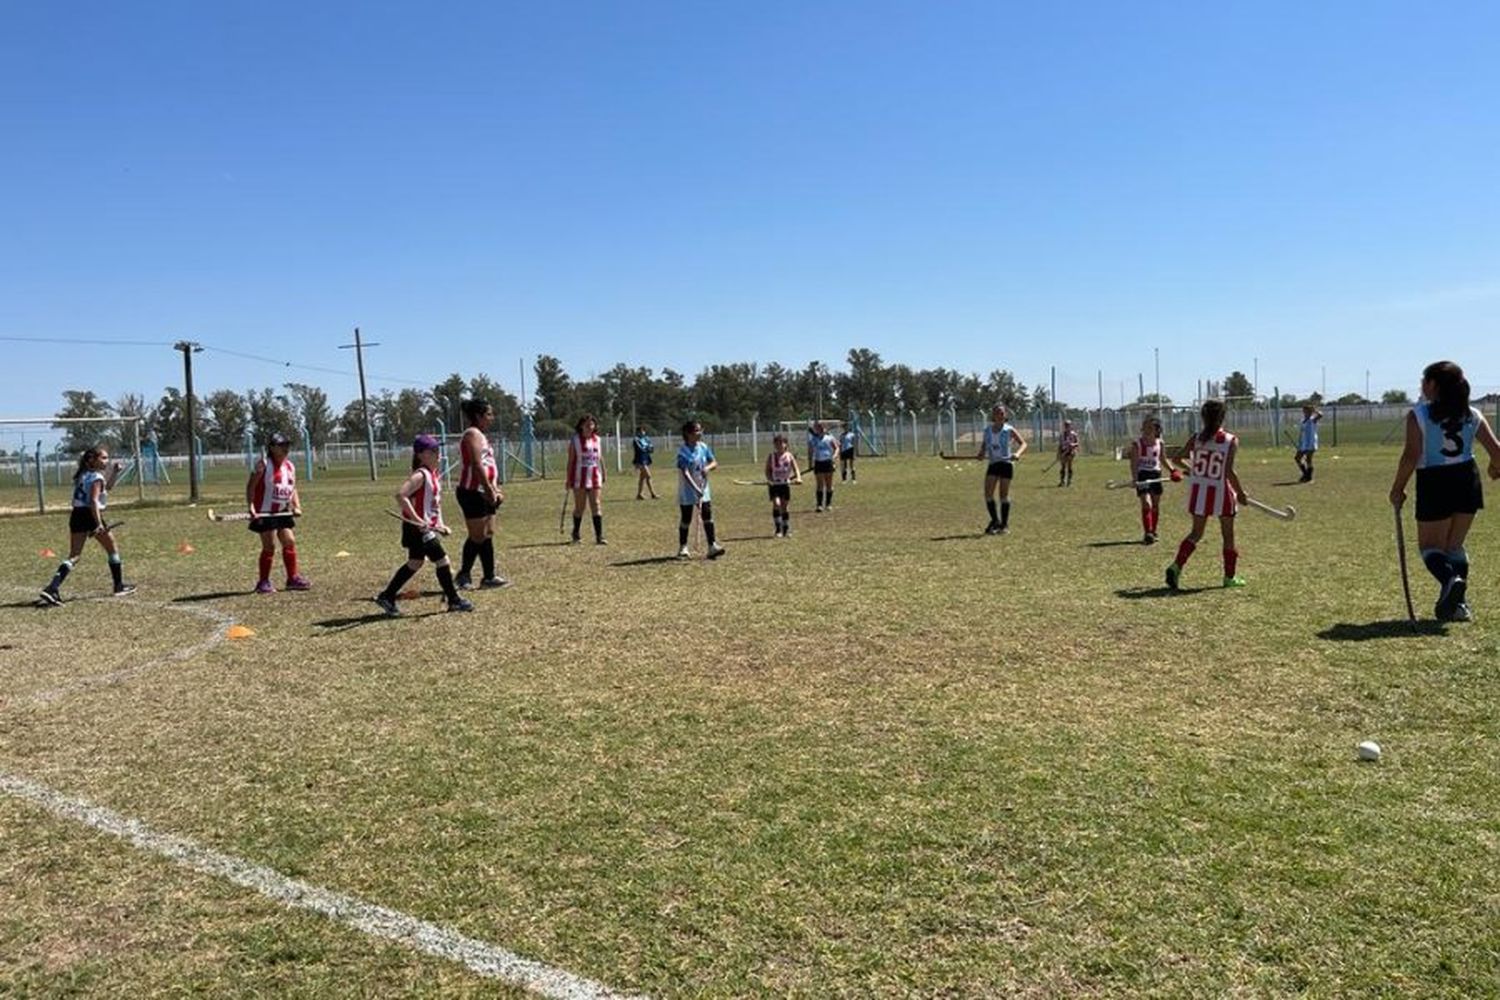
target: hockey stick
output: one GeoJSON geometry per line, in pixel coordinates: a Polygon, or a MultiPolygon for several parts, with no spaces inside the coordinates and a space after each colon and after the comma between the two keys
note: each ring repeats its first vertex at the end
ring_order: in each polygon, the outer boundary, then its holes
{"type": "Polygon", "coordinates": [[[1249,506],[1280,520],[1293,520],[1296,516],[1296,508],[1290,505],[1283,509],[1267,504],[1253,497],[1247,497],[1246,501],[1249,506]]]}
{"type": "Polygon", "coordinates": [[[216,513],[214,509],[208,508],[207,515],[209,520],[217,523],[247,521],[263,518],[283,517],[287,516],[296,517],[301,515],[301,511],[289,511],[269,513],[242,511],[223,514],[216,513]]]}
{"type": "Polygon", "coordinates": [[[445,536],[451,534],[451,529],[446,525],[433,526],[405,517],[402,513],[387,509],[383,512],[405,524],[426,530],[430,530],[445,536]]]}
{"type": "Polygon", "coordinates": [[[1411,593],[1404,536],[1404,530],[1400,505],[1393,505],[1395,519],[1396,539],[1399,566],[1408,619],[1414,630],[1418,627],[1411,593]]]}
{"type": "Polygon", "coordinates": [[[564,528],[569,497],[572,491],[565,484],[559,516],[559,535],[565,534],[564,528]]]}
{"type": "Polygon", "coordinates": [[[1155,485],[1165,486],[1173,483],[1180,482],[1180,478],[1172,478],[1168,475],[1153,479],[1143,480],[1108,480],[1105,485],[1107,490],[1117,490],[1134,486],[1139,487],[1149,487],[1155,485]]]}
{"type": "Polygon", "coordinates": [[[940,452],[938,457],[943,460],[948,461],[980,460],[983,456],[966,454],[960,455],[940,452]]]}
{"type": "Polygon", "coordinates": [[[743,486],[802,485],[803,481],[799,478],[797,479],[789,480],[784,483],[777,483],[766,480],[732,480],[733,484],[743,486]]]}

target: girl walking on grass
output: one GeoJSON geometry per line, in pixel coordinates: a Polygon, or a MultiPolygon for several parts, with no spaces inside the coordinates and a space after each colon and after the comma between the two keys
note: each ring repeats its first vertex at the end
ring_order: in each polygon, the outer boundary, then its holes
{"type": "Polygon", "coordinates": [[[451,534],[441,515],[441,477],[439,443],[433,436],[422,434],[415,438],[413,446],[412,473],[395,494],[402,522],[401,543],[409,558],[395,573],[385,589],[373,599],[389,617],[401,614],[396,602],[401,589],[430,560],[444,595],[446,610],[452,612],[472,612],[474,605],[457,592],[450,562],[438,537],[451,534]]]}
{"type": "Polygon", "coordinates": [[[1177,591],[1182,570],[1203,536],[1209,517],[1218,517],[1223,541],[1223,586],[1227,588],[1243,587],[1247,582],[1237,574],[1238,551],[1235,546],[1234,521],[1238,504],[1248,504],[1248,496],[1239,480],[1234,466],[1238,445],[1238,437],[1222,428],[1227,408],[1222,400],[1210,399],[1203,404],[1200,412],[1203,429],[1190,438],[1182,453],[1189,470],[1188,489],[1188,511],[1192,517],[1192,528],[1180,544],[1175,560],[1166,568],[1165,577],[1168,588],[1177,591]]]}
{"type": "Polygon", "coordinates": [[[124,468],[120,462],[109,465],[109,452],[104,446],[96,445],[82,452],[75,475],[69,523],[70,540],[68,557],[60,563],[50,582],[41,590],[38,603],[42,606],[57,606],[62,604],[60,588],[80,558],[88,538],[93,537],[106,552],[115,597],[133,593],[136,587],[123,581],[122,559],[117,544],[104,518],[108,493],[124,468]]]}
{"type": "Polygon", "coordinates": [[[1500,442],[1482,414],[1470,405],[1470,386],[1461,368],[1450,360],[1433,363],[1422,372],[1421,399],[1406,416],[1405,442],[1389,497],[1398,509],[1406,500],[1405,487],[1414,472],[1416,476],[1416,516],[1419,548],[1424,564],[1440,585],[1434,613],[1439,621],[1470,621],[1473,615],[1467,601],[1467,588],[1472,572],[1464,542],[1477,513],[1483,506],[1483,492],[1473,447],[1476,438],[1489,454],[1488,476],[1492,479],[1500,478],[1500,442]]]}
{"type": "Polygon", "coordinates": [[[773,537],[790,537],[790,485],[801,483],[801,472],[784,433],[776,433],[773,437],[773,451],[768,455],[765,466],[765,476],[768,486],[768,494],[772,505],[773,527],[773,537]]]}
{"type": "Polygon", "coordinates": [[[261,546],[258,562],[258,581],[254,589],[257,594],[275,593],[270,578],[277,543],[280,543],[286,576],[285,585],[290,592],[311,590],[311,583],[300,573],[294,531],[295,518],[302,515],[294,465],[289,457],[290,439],[280,433],[272,433],[267,439],[264,457],[257,462],[246,483],[246,501],[252,516],[248,530],[259,535],[261,546]]]}

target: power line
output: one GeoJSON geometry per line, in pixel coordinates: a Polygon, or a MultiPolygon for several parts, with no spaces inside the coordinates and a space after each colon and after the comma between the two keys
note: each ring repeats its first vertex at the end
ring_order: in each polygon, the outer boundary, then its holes
{"type": "Polygon", "coordinates": [[[133,346],[170,347],[174,346],[174,341],[144,341],[46,337],[0,336],[0,341],[11,342],[21,342],[47,344],[66,344],[100,346],[133,346]]]}

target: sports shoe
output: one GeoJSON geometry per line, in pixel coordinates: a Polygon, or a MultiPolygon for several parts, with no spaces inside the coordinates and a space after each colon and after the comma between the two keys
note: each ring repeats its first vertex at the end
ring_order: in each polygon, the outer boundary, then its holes
{"type": "Polygon", "coordinates": [[[1007,535],[1009,532],[1008,526],[1004,525],[996,527],[995,534],[998,535],[1007,535]]]}
{"type": "Polygon", "coordinates": [[[63,602],[59,592],[49,588],[45,588],[40,591],[38,600],[40,605],[47,606],[60,606],[63,602]]]}
{"type": "Polygon", "coordinates": [[[815,513],[822,513],[825,509],[821,506],[815,506],[815,513]]]}
{"type": "Polygon", "coordinates": [[[257,594],[270,594],[275,593],[275,588],[269,579],[263,579],[256,584],[253,592],[257,594]]]}
{"type": "Polygon", "coordinates": [[[482,579],[479,585],[481,589],[492,589],[505,588],[511,586],[511,581],[501,576],[490,576],[482,579]]]}
{"type": "Polygon", "coordinates": [[[710,544],[707,554],[708,560],[715,560],[725,553],[726,549],[715,542],[710,544]]]}
{"type": "Polygon", "coordinates": [[[474,585],[470,574],[460,574],[455,577],[455,584],[458,590],[465,591],[474,589],[474,585]]]}
{"type": "Polygon", "coordinates": [[[607,546],[608,544],[607,540],[602,537],[597,537],[595,543],[597,545],[603,546],[607,546]]]}
{"type": "Polygon", "coordinates": [[[402,613],[397,604],[395,599],[382,593],[375,596],[373,600],[382,610],[389,617],[400,617],[402,613]]]}
{"type": "Polygon", "coordinates": [[[299,573],[287,579],[285,587],[288,591],[308,591],[312,589],[311,582],[299,573]]]}
{"type": "Polygon", "coordinates": [[[474,610],[474,604],[463,596],[459,596],[453,599],[445,601],[445,610],[449,612],[470,612],[474,610]]]}
{"type": "Polygon", "coordinates": [[[1465,602],[1459,604],[1453,613],[1452,622],[1470,622],[1474,619],[1471,607],[1465,602]]]}
{"type": "Polygon", "coordinates": [[[125,583],[114,588],[112,595],[118,597],[131,595],[137,590],[136,585],[125,583]]]}
{"type": "Polygon", "coordinates": [[[577,545],[581,543],[580,536],[575,535],[570,538],[569,544],[573,545],[577,545]]]}
{"type": "Polygon", "coordinates": [[[1146,544],[1155,544],[1157,540],[1157,535],[1153,532],[1147,532],[1145,538],[1146,544]]]}
{"type": "Polygon", "coordinates": [[[1450,621],[1455,620],[1454,616],[1457,608],[1464,603],[1466,592],[1466,580],[1459,576],[1453,576],[1444,584],[1435,607],[1435,617],[1442,621],[1450,621]]]}
{"type": "Polygon", "coordinates": [[[999,526],[998,522],[992,521],[984,528],[984,534],[989,535],[997,534],[999,531],[999,526]]]}
{"type": "Polygon", "coordinates": [[[1247,581],[1241,576],[1236,575],[1232,576],[1225,576],[1223,579],[1223,587],[1227,589],[1230,588],[1241,588],[1247,586],[1247,581]]]}
{"type": "Polygon", "coordinates": [[[1179,583],[1181,568],[1174,561],[1165,569],[1165,580],[1166,586],[1171,590],[1176,592],[1179,588],[1179,583]]]}
{"type": "Polygon", "coordinates": [[[677,554],[677,558],[682,559],[688,559],[691,557],[691,553],[689,549],[686,545],[682,545],[677,554]]]}

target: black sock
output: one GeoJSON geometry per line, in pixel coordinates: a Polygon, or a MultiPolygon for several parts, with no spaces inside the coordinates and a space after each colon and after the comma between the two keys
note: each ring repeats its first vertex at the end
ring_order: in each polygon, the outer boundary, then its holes
{"type": "Polygon", "coordinates": [[[783,525],[783,530],[789,530],[790,522],[790,508],[785,508],[782,512],[781,516],[783,525]]]}
{"type": "Polygon", "coordinates": [[[384,591],[379,595],[394,601],[397,598],[402,587],[414,576],[416,571],[407,564],[403,564],[394,574],[384,591]]]}
{"type": "Polygon", "coordinates": [[[710,519],[706,519],[703,524],[703,528],[706,540],[710,546],[715,545],[716,535],[714,522],[710,519]]]}
{"type": "Polygon", "coordinates": [[[435,566],[435,573],[441,588],[448,601],[453,602],[457,601],[459,596],[455,587],[451,566],[447,565],[435,566]]]}
{"type": "Polygon", "coordinates": [[[59,564],[58,568],[51,581],[48,585],[47,589],[54,592],[58,591],[60,587],[71,571],[73,567],[72,562],[65,560],[59,564]]]}
{"type": "Polygon", "coordinates": [[[122,562],[117,556],[110,559],[108,563],[113,583],[115,589],[120,589],[123,585],[123,569],[122,562]]]}
{"type": "Polygon", "coordinates": [[[689,529],[688,525],[680,524],[678,534],[680,547],[685,547],[688,541],[689,529]]]}
{"type": "Polygon", "coordinates": [[[825,492],[825,507],[831,507],[833,496],[833,490],[830,486],[825,492]]]}
{"type": "Polygon", "coordinates": [[[1440,585],[1446,584],[1449,579],[1455,575],[1455,569],[1446,553],[1438,549],[1429,549],[1421,551],[1424,564],[1440,585]]]}
{"type": "Polygon", "coordinates": [[[459,572],[460,576],[469,577],[478,554],[479,544],[471,540],[467,540],[463,543],[461,568],[459,572]]]}
{"type": "Polygon", "coordinates": [[[493,538],[489,537],[478,545],[478,554],[485,580],[495,577],[495,555],[493,538]]]}
{"type": "Polygon", "coordinates": [[[602,515],[596,514],[592,516],[592,522],[596,540],[603,540],[603,530],[602,526],[603,522],[602,515]]]}
{"type": "Polygon", "coordinates": [[[1446,552],[1447,557],[1455,575],[1468,579],[1470,574],[1469,562],[1466,550],[1462,547],[1446,552]]]}
{"type": "Polygon", "coordinates": [[[779,533],[781,526],[781,515],[779,511],[773,508],[773,531],[779,533]]]}
{"type": "Polygon", "coordinates": [[[819,487],[816,491],[816,506],[821,507],[823,504],[823,490],[819,487]]]}
{"type": "Polygon", "coordinates": [[[581,531],[582,515],[574,515],[572,519],[572,537],[575,541],[580,538],[581,531]]]}
{"type": "Polygon", "coordinates": [[[1000,501],[1000,510],[1001,514],[1000,523],[1002,528],[1007,527],[1010,514],[1011,503],[1007,500],[1000,501]]]}
{"type": "Polygon", "coordinates": [[[997,524],[999,519],[995,500],[987,500],[986,505],[990,518],[992,524],[997,524]]]}

